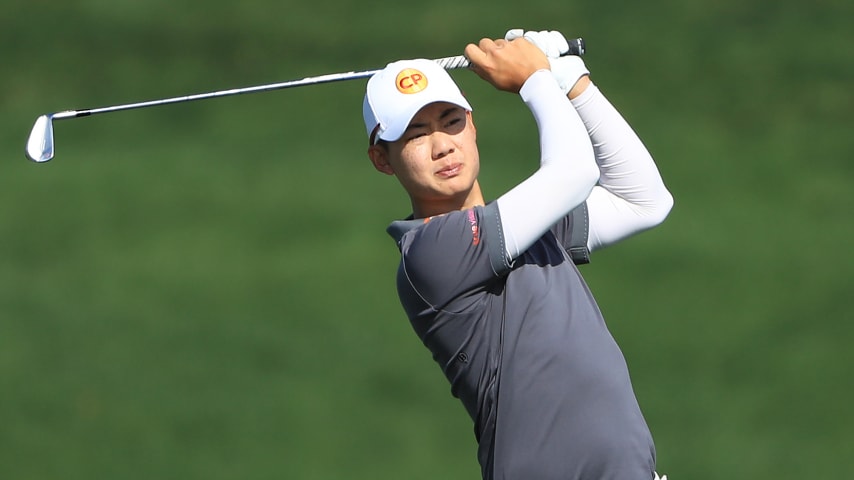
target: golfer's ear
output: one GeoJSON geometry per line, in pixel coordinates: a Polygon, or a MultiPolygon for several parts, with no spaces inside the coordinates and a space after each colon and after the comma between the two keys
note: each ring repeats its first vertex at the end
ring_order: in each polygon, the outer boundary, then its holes
{"type": "Polygon", "coordinates": [[[379,145],[371,145],[369,148],[367,153],[375,169],[380,172],[389,175],[394,175],[394,171],[388,160],[388,149],[379,145]]]}

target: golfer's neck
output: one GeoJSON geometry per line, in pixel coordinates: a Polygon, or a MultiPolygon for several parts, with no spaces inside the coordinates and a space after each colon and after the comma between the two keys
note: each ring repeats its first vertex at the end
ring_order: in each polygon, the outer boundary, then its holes
{"type": "Polygon", "coordinates": [[[451,197],[426,201],[417,201],[411,198],[414,218],[426,218],[444,214],[452,211],[468,209],[477,206],[485,205],[484,199],[478,182],[476,180],[469,191],[458,196],[451,197]]]}

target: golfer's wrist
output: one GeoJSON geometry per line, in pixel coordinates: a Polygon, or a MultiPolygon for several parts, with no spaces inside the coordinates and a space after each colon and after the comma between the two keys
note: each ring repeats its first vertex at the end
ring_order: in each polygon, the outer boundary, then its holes
{"type": "Polygon", "coordinates": [[[582,75],[568,93],[568,96],[570,100],[574,99],[583,94],[592,83],[588,75],[582,75]]]}
{"type": "Polygon", "coordinates": [[[541,89],[544,84],[557,84],[549,69],[540,69],[531,74],[522,85],[519,91],[519,93],[523,100],[527,103],[530,98],[539,90],[541,89]]]}

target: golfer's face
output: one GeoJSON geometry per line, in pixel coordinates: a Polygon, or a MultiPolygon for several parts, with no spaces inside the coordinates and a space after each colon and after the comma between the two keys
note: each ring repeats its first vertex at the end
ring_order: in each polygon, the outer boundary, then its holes
{"type": "Polygon", "coordinates": [[[429,201],[466,195],[474,183],[479,172],[479,158],[476,143],[476,131],[472,121],[471,113],[460,107],[450,103],[438,102],[423,107],[414,117],[400,139],[389,144],[390,163],[400,182],[413,198],[422,201],[429,201]]]}

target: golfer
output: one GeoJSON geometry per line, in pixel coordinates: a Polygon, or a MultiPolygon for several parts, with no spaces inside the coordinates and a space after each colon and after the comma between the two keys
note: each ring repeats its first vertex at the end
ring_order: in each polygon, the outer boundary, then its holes
{"type": "MultiPolygon", "coordinates": [[[[478,180],[480,164],[472,108],[446,71],[430,60],[406,60],[392,63],[369,79],[362,108],[369,141],[368,156],[377,171],[396,177],[411,199],[412,216],[392,223],[388,229],[402,254],[397,275],[398,295],[411,324],[450,382],[452,395],[460,399],[473,421],[483,479],[510,480],[648,480],[656,478],[654,442],[634,394],[624,357],[608,330],[597,304],[575,265],[588,262],[588,253],[661,223],[673,204],[650,154],[629,125],[590,80],[588,71],[579,56],[559,57],[569,47],[561,33],[511,31],[502,39],[485,39],[464,48],[475,72],[498,89],[520,95],[539,126],[540,167],[528,178],[493,201],[485,201],[478,180]]],[[[526,158],[503,158],[514,163],[526,158]]]]}

